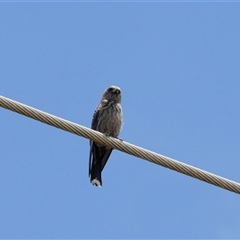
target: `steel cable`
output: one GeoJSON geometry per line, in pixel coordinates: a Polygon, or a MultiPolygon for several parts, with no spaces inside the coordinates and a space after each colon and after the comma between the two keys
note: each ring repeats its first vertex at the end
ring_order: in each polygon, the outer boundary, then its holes
{"type": "Polygon", "coordinates": [[[227,179],[205,171],[200,169],[178,161],[170,158],[142,148],[118,139],[110,137],[108,137],[101,133],[93,130],[89,128],[79,125],[55,116],[20,103],[4,97],[0,95],[0,106],[2,107],[18,113],[50,125],[75,134],[83,137],[103,144],[132,155],[162,166],[184,174],[206,182],[228,190],[236,193],[240,194],[240,184],[236,182],[227,179]]]}

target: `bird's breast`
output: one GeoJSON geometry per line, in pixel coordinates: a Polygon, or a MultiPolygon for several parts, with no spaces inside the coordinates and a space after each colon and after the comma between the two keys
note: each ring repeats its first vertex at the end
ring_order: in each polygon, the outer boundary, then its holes
{"type": "Polygon", "coordinates": [[[97,128],[96,130],[113,137],[118,137],[119,134],[121,129],[122,121],[122,110],[120,105],[119,104],[115,104],[101,110],[101,114],[99,114],[98,125],[97,123],[97,128]]]}

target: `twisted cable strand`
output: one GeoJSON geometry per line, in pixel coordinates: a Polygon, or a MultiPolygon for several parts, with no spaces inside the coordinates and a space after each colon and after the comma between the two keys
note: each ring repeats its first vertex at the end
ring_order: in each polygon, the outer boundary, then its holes
{"type": "Polygon", "coordinates": [[[61,129],[100,143],[102,144],[143,159],[162,166],[184,174],[206,182],[217,186],[236,193],[240,194],[240,184],[236,182],[227,179],[205,171],[189,165],[170,158],[142,148],[115,138],[107,137],[101,133],[77,124],[52,115],[28,106],[4,97],[0,95],[0,106],[2,107],[29,117],[47,124],[61,129]]]}

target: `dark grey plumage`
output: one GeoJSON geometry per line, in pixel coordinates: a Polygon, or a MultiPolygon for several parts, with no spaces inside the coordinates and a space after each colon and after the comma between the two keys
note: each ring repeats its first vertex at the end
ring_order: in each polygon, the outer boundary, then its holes
{"type": "MultiPolygon", "coordinates": [[[[117,138],[120,132],[122,124],[122,119],[121,96],[121,89],[116,86],[109,86],[105,91],[100,102],[95,111],[93,116],[91,128],[95,130],[103,133],[109,136],[117,138]]],[[[102,185],[101,173],[112,151],[112,148],[104,146],[96,142],[90,141],[90,146],[89,169],[89,174],[90,180],[92,184],[101,187],[102,185]]]]}

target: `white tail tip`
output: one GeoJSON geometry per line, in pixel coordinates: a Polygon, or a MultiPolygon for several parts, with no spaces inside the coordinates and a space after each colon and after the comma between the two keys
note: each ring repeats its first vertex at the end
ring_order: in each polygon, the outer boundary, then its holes
{"type": "Polygon", "coordinates": [[[90,182],[94,185],[96,185],[101,188],[101,183],[96,179],[94,179],[90,182]]]}

